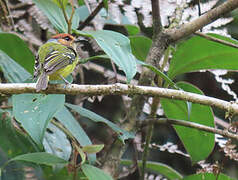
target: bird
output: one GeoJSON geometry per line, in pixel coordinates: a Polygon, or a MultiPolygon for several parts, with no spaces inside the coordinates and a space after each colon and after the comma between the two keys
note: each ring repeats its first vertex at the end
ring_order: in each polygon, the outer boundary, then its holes
{"type": "Polygon", "coordinates": [[[60,33],[62,34],[57,34],[53,36],[44,44],[39,48],[35,61],[34,72],[34,79],[38,78],[37,82],[36,83],[36,92],[47,89],[49,80],[64,80],[67,85],[69,83],[68,82],[65,78],[74,70],[79,60],[79,58],[76,51],[76,45],[77,41],[75,37],[69,34],[65,33],[60,33]]]}

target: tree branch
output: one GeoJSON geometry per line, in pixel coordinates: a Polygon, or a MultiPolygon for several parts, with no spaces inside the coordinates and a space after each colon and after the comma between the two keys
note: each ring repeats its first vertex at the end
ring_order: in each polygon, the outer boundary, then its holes
{"type": "Polygon", "coordinates": [[[173,42],[177,41],[188,36],[197,31],[206,25],[216,20],[229,12],[230,12],[235,9],[238,8],[238,1],[236,0],[228,0],[219,6],[213,9],[212,9],[205,14],[201,16],[195,20],[186,24],[185,24],[178,29],[167,30],[165,33],[170,36],[170,40],[173,42]]]}
{"type": "Polygon", "coordinates": [[[78,30],[82,30],[85,26],[87,26],[92,19],[96,16],[103,7],[104,5],[103,1],[99,3],[99,4],[94,10],[86,19],[86,20],[79,25],[78,30]]]}
{"type": "Polygon", "coordinates": [[[208,35],[200,32],[195,32],[194,34],[209,40],[211,41],[218,42],[218,43],[226,45],[231,47],[238,48],[238,45],[230,42],[219,39],[208,35]]]}
{"type": "Polygon", "coordinates": [[[142,125],[143,126],[147,125],[151,123],[166,123],[170,124],[183,126],[193,128],[200,130],[205,131],[210,133],[219,134],[225,137],[230,138],[237,140],[238,140],[238,134],[234,134],[229,132],[225,130],[222,130],[214,128],[200,124],[193,122],[181,120],[170,119],[164,118],[160,118],[162,119],[149,119],[143,122],[142,125]]]}
{"type": "MultiPolygon", "coordinates": [[[[176,90],[164,88],[145,86],[128,85],[124,84],[117,83],[110,85],[80,85],[74,84],[66,85],[60,84],[52,84],[48,86],[47,90],[41,92],[47,94],[58,94],[85,95],[89,96],[104,95],[134,95],[153,96],[157,96],[163,98],[174,99],[186,101],[206,105],[216,107],[223,110],[227,111],[232,114],[238,114],[238,104],[203,95],[187,92],[180,90],[176,90]]],[[[10,83],[8,84],[0,84],[0,94],[6,95],[28,93],[36,93],[36,83],[10,83]]]]}
{"type": "MultiPolygon", "coordinates": [[[[153,42],[156,42],[156,39],[159,37],[162,30],[162,27],[160,13],[160,7],[159,0],[151,0],[152,9],[153,27],[153,42]]],[[[146,131],[146,136],[145,140],[146,144],[145,143],[144,151],[142,155],[142,164],[140,180],[144,180],[145,176],[146,164],[147,158],[149,154],[149,146],[153,135],[154,125],[152,122],[148,127],[146,131]]],[[[151,106],[151,111],[149,116],[152,118],[156,117],[156,114],[159,102],[160,102],[160,98],[158,97],[154,97],[153,100],[153,102],[151,106]]],[[[147,62],[151,60],[154,60],[153,64],[157,65],[158,67],[158,63],[160,59],[160,58],[155,60],[151,58],[153,56],[148,56],[147,58],[147,62]],[[157,63],[154,62],[158,61],[157,62],[157,63]]],[[[158,51],[153,53],[154,57],[159,56],[161,51],[160,50],[158,51]]],[[[162,80],[161,83],[158,85],[161,86],[162,84],[162,80]]],[[[143,77],[139,78],[142,79],[143,77]]],[[[142,108],[143,106],[139,107],[142,108]]],[[[152,46],[153,47],[155,44],[152,46]]]]}

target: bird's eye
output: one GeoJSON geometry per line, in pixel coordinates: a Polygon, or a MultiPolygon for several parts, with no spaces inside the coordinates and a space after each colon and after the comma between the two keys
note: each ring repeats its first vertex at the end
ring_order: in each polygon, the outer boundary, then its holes
{"type": "Polygon", "coordinates": [[[72,39],[68,36],[67,36],[63,38],[67,41],[70,41],[72,39]]]}

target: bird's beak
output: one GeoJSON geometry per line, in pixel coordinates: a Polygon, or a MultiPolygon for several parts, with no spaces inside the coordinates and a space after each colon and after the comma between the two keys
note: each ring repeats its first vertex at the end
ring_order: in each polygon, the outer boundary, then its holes
{"type": "Polygon", "coordinates": [[[82,37],[79,37],[73,41],[76,43],[78,43],[88,41],[86,38],[82,37]]]}
{"type": "Polygon", "coordinates": [[[75,38],[74,43],[78,43],[82,40],[79,39],[76,39],[75,38]]]}

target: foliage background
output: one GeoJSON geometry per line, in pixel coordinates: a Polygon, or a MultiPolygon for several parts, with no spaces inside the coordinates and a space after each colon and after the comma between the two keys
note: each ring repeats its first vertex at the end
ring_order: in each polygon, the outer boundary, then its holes
{"type": "MultiPolygon", "coordinates": [[[[132,51],[136,58],[144,61],[151,44],[152,32],[152,22],[150,1],[130,1],[126,2],[118,1],[109,3],[108,12],[106,8],[102,9],[96,17],[92,20],[92,24],[83,30],[99,30],[103,29],[116,31],[130,37],[132,51]]],[[[40,5],[36,6],[37,1],[8,1],[8,7],[11,18],[5,18],[4,4],[1,4],[0,18],[2,16],[1,26],[1,30],[5,32],[11,32],[18,35],[22,40],[18,40],[19,42],[10,43],[11,35],[5,35],[0,37],[1,42],[8,42],[8,44],[0,43],[0,49],[5,52],[14,49],[17,43],[19,48],[24,47],[24,40],[33,53],[18,49],[21,54],[21,58],[28,59],[33,57],[36,53],[39,46],[46,42],[50,35],[56,32],[52,25],[60,25],[57,21],[55,23],[50,22],[43,12],[39,9],[40,5]]],[[[182,143],[171,126],[167,124],[163,125],[159,124],[154,126],[154,134],[151,143],[150,153],[148,160],[167,164],[184,176],[194,174],[202,166],[198,164],[191,165],[191,159],[187,157],[182,143]]],[[[237,100],[236,93],[237,91],[236,72],[229,72],[213,71],[181,73],[173,81],[186,81],[198,87],[206,95],[219,98],[230,101],[237,100]],[[231,90],[227,89],[229,86],[231,90]]],[[[74,96],[66,95],[66,101],[73,104],[79,104],[88,109],[117,124],[119,124],[124,121],[130,104],[127,96],[110,96],[90,97],[74,96]]],[[[79,84],[110,84],[115,82],[115,75],[110,61],[100,59],[78,66],[73,75],[74,83],[79,84]]],[[[174,1],[169,2],[165,1],[161,1],[161,11],[162,23],[164,27],[171,28],[175,27],[199,17],[198,6],[194,1],[189,2],[181,1],[181,3],[174,1]]],[[[91,140],[93,144],[104,144],[105,148],[98,154],[99,160],[110,149],[110,145],[115,141],[116,135],[114,131],[104,124],[90,122],[83,116],[73,113],[91,140]]],[[[178,45],[171,47],[171,53],[180,46],[180,51],[173,52],[173,58],[187,56],[195,59],[199,57],[208,56],[206,48],[211,47],[212,43],[197,37],[186,39],[178,45]],[[189,47],[192,53],[188,52],[189,47]]],[[[237,169],[238,167],[237,160],[229,160],[221,149],[225,140],[217,138],[214,150],[209,157],[207,161],[211,167],[216,165],[216,161],[223,165],[222,172],[234,178],[238,178],[237,169]]],[[[237,10],[234,11],[225,18],[221,19],[210,25],[203,28],[204,33],[210,32],[222,35],[230,35],[235,39],[237,36],[237,10]]],[[[82,58],[86,58],[103,54],[102,50],[95,42],[92,38],[86,38],[78,48],[78,50],[82,58]]],[[[88,2],[88,6],[92,9],[98,5],[97,1],[75,1],[74,3],[78,8],[75,13],[79,16],[82,23],[89,14],[86,2],[88,2]]],[[[214,111],[217,126],[228,128],[230,122],[225,118],[225,112],[215,108],[214,111]]],[[[144,142],[146,130],[142,128],[136,137],[138,144],[136,144],[139,160],[142,155],[140,144],[144,142]]],[[[23,82],[28,79],[30,75],[26,74],[21,80],[14,77],[7,77],[2,64],[2,82],[23,82]]],[[[202,13],[221,3],[223,1],[212,0],[200,2],[202,13]]],[[[35,177],[42,178],[45,172],[52,173],[47,167],[41,168],[35,165],[30,170],[35,177]]],[[[2,160],[12,157],[23,152],[35,152],[34,147],[28,148],[21,152],[14,154],[2,152],[3,147],[0,147],[2,160]]],[[[135,155],[133,143],[128,143],[127,149],[123,156],[126,159],[133,159],[135,155]]],[[[33,70],[33,62],[17,62],[32,74],[33,70]]],[[[138,178],[138,171],[130,171],[126,169],[125,174],[131,172],[123,179],[134,179],[138,178]]],[[[126,79],[124,73],[117,68],[117,81],[126,83],[126,79]]],[[[1,132],[1,138],[10,142],[12,133],[8,136],[9,130],[1,132]]],[[[9,102],[14,102],[14,98],[5,100],[3,96],[1,104],[5,107],[9,106],[9,102]]],[[[179,61],[174,67],[182,66],[181,69],[190,66],[183,62],[179,61]]],[[[218,54],[214,59],[216,62],[219,56],[223,62],[222,67],[226,64],[224,56],[218,54]]],[[[146,116],[149,111],[148,104],[144,108],[143,116],[146,116]]],[[[229,64],[224,68],[235,70],[235,63],[230,65],[229,64]]],[[[138,67],[138,71],[132,83],[138,80],[139,74],[141,67],[138,67]]],[[[5,69],[13,72],[15,68],[18,72],[20,68],[14,65],[13,70],[9,67],[5,69]]],[[[18,141],[13,136],[12,145],[14,149],[18,141]]],[[[213,50],[219,52],[225,48],[215,46],[213,50]]],[[[13,118],[5,115],[5,109],[2,113],[3,118],[13,118]]],[[[19,52],[9,57],[15,60],[19,52]]],[[[23,140],[19,140],[23,143],[22,147],[30,142],[23,140]]],[[[12,166],[17,167],[23,165],[15,162],[12,166]]],[[[8,175],[17,176],[19,172],[18,170],[16,175],[12,171],[8,175]]],[[[191,69],[188,71],[200,70],[203,68],[199,67],[196,69],[191,69]]],[[[66,170],[55,174],[64,174],[66,170]]],[[[229,54],[229,58],[236,59],[235,54],[232,58],[229,54]]],[[[236,122],[235,116],[231,122],[236,122]]],[[[154,178],[159,176],[156,172],[154,178]]],[[[65,140],[66,146],[70,146],[65,140]]],[[[23,138],[17,134],[18,138],[23,138]]],[[[149,175],[154,173],[149,171],[149,175]]],[[[73,25],[77,28],[78,24],[73,25]]],[[[50,134],[50,130],[46,131],[50,134]]],[[[159,115],[162,115],[160,110],[159,115]]]]}

